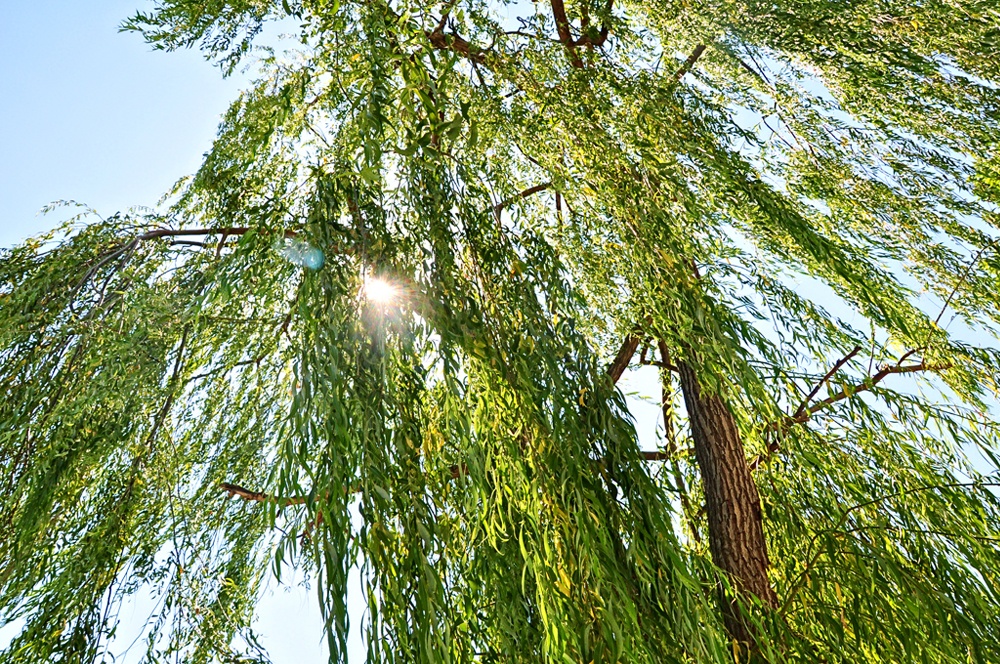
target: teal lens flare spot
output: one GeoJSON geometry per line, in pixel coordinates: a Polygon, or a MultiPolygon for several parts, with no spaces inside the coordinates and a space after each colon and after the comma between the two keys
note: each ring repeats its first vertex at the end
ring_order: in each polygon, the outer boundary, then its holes
{"type": "Polygon", "coordinates": [[[277,248],[280,255],[294,265],[312,270],[319,270],[325,264],[325,256],[321,249],[312,246],[303,240],[293,239],[284,243],[277,248]]]}

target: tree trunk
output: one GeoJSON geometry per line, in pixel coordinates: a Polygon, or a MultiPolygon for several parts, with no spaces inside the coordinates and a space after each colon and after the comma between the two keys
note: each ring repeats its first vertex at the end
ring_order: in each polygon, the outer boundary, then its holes
{"type": "MultiPolygon", "coordinates": [[[[768,579],[769,562],[763,528],[759,495],[746,459],[740,434],[732,414],[720,396],[703,394],[696,375],[688,363],[676,362],[689,419],[697,462],[701,475],[705,497],[710,550],[713,562],[727,574],[732,585],[741,591],[752,594],[771,607],[777,607],[777,598],[768,579]]],[[[734,598],[723,594],[722,601],[726,628],[734,639],[756,651],[754,629],[742,616],[734,598]]]]}

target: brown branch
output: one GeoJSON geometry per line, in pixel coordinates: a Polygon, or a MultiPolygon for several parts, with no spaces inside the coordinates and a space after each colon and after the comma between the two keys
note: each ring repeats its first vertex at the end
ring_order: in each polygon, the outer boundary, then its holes
{"type": "Polygon", "coordinates": [[[494,213],[498,218],[502,210],[518,201],[520,199],[524,199],[548,189],[552,186],[552,182],[548,182],[530,187],[509,198],[494,206],[494,213]]]}
{"type": "Polygon", "coordinates": [[[640,360],[640,364],[646,366],[655,366],[661,368],[666,369],[677,373],[678,369],[675,364],[665,363],[662,361],[649,360],[645,361],[640,360]]]}
{"type": "MultiPolygon", "coordinates": [[[[764,429],[765,433],[781,434],[794,425],[805,423],[815,414],[839,402],[858,394],[871,390],[890,375],[912,373],[924,371],[936,372],[950,368],[951,364],[929,365],[923,362],[914,365],[904,366],[899,364],[917,351],[911,350],[904,354],[895,365],[888,365],[862,382],[846,388],[835,394],[806,408],[801,408],[793,415],[769,424],[764,429]]],[[[750,464],[750,469],[754,470],[764,462],[780,448],[780,444],[776,439],[767,445],[766,451],[755,458],[750,464]]]]}
{"type": "Polygon", "coordinates": [[[950,368],[950,364],[940,365],[930,365],[922,362],[915,365],[905,366],[897,365],[886,367],[864,382],[846,389],[815,404],[796,417],[790,419],[790,424],[802,423],[810,419],[812,415],[836,403],[856,394],[870,390],[889,375],[910,373],[924,371],[938,371],[950,368]]]}
{"type": "Polygon", "coordinates": [[[807,409],[810,403],[825,383],[836,374],[838,370],[860,352],[861,348],[856,345],[848,354],[836,362],[833,366],[816,385],[812,391],[807,395],[793,415],[793,418],[801,416],[803,412],[807,409]]]}
{"type": "Polygon", "coordinates": [[[568,48],[572,48],[575,44],[570,31],[570,26],[563,0],[550,0],[554,20],[555,20],[557,32],[561,43],[568,48]]]}
{"type": "Polygon", "coordinates": [[[443,8],[441,17],[434,31],[432,32],[438,33],[442,33],[450,14],[451,11],[454,6],[456,0],[448,0],[443,8]]]}
{"type": "Polygon", "coordinates": [[[284,498],[272,496],[262,492],[256,492],[245,488],[239,485],[226,482],[221,482],[219,488],[227,492],[230,498],[235,496],[240,498],[245,501],[254,502],[269,502],[276,503],[283,507],[286,506],[303,504],[307,502],[307,497],[303,496],[296,496],[284,498]]]}
{"type": "Polygon", "coordinates": [[[583,63],[579,56],[574,49],[577,44],[573,39],[563,0],[550,0],[550,2],[557,31],[560,42],[565,46],[569,55],[571,63],[574,68],[583,68],[583,63]]]}
{"type": "Polygon", "coordinates": [[[616,356],[609,366],[607,372],[613,383],[617,383],[628,366],[637,349],[641,338],[631,333],[624,341],[616,356]]]}
{"type": "Polygon", "coordinates": [[[485,55],[479,48],[472,45],[467,41],[461,37],[453,33],[446,33],[436,30],[426,32],[426,37],[433,47],[439,50],[445,50],[454,52],[463,56],[473,62],[480,64],[485,64],[485,55]]]}
{"type": "MultiPolygon", "coordinates": [[[[613,0],[609,0],[605,11],[606,17],[603,21],[600,31],[597,37],[593,39],[589,34],[584,34],[573,43],[577,46],[598,47],[603,45],[609,37],[611,24],[611,13],[613,6],[613,0]]],[[[582,30],[586,33],[589,23],[589,18],[585,13],[581,24],[582,30]]]]}
{"type": "Polygon", "coordinates": [[[675,74],[675,80],[679,81],[688,73],[689,73],[695,64],[702,55],[706,49],[706,45],[699,43],[675,74]]]}

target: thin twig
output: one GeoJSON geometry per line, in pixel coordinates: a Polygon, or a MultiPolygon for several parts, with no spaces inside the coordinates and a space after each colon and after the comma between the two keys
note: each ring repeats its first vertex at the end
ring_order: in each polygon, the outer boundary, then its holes
{"type": "MultiPolygon", "coordinates": [[[[765,433],[781,434],[792,426],[806,422],[815,414],[837,403],[855,395],[871,390],[890,375],[911,373],[925,371],[937,372],[950,368],[951,364],[929,365],[923,362],[914,365],[904,366],[900,364],[914,354],[917,350],[911,350],[901,356],[896,364],[884,366],[880,371],[861,382],[845,388],[839,392],[806,408],[800,407],[795,414],[768,424],[764,429],[765,433]]],[[[779,440],[773,440],[767,447],[766,451],[755,458],[750,464],[751,471],[755,470],[780,448],[779,440]]]]}
{"type": "MultiPolygon", "coordinates": [[[[960,279],[947,298],[941,310],[938,314],[934,321],[934,325],[937,326],[959,289],[963,286],[972,270],[986,251],[996,245],[1000,238],[996,238],[982,247],[975,255],[965,269],[960,279]]],[[[929,342],[925,341],[925,347],[929,342]]]]}
{"type": "MultiPolygon", "coordinates": [[[[241,236],[254,229],[247,227],[225,227],[220,228],[180,229],[156,229],[136,236],[135,240],[142,241],[165,237],[176,237],[221,234],[224,236],[241,236]]],[[[297,235],[297,231],[293,230],[286,230],[283,237],[292,238],[297,235]]]]}
{"type": "Polygon", "coordinates": [[[856,345],[848,354],[836,362],[833,366],[816,385],[811,392],[807,395],[793,415],[793,418],[798,417],[808,408],[813,399],[825,383],[833,377],[841,367],[852,359],[862,349],[856,345]]]}
{"type": "MultiPolygon", "coordinates": [[[[885,501],[925,491],[945,489],[951,489],[977,487],[983,488],[1000,486],[1000,483],[975,481],[971,482],[959,482],[935,485],[925,485],[911,488],[890,494],[886,494],[852,506],[844,511],[833,528],[818,530],[811,538],[806,548],[807,553],[812,551],[813,547],[820,537],[825,534],[836,535],[842,533],[841,528],[853,512],[885,501]]],[[[809,557],[804,567],[792,582],[785,600],[779,609],[778,614],[783,616],[802,587],[809,571],[826,550],[822,547],[817,549],[815,554],[809,557]]]]}

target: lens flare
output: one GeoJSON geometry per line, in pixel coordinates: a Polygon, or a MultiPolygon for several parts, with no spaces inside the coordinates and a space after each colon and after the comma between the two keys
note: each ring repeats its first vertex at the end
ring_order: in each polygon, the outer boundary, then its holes
{"type": "Polygon", "coordinates": [[[365,280],[364,287],[364,295],[371,302],[379,304],[387,304],[392,302],[398,295],[398,288],[384,279],[371,277],[365,280]]]}

